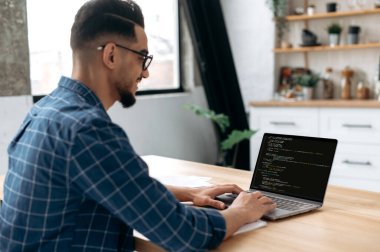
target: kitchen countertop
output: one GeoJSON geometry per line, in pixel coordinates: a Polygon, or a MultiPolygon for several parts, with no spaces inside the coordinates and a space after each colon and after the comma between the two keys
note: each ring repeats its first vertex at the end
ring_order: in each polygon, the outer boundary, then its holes
{"type": "Polygon", "coordinates": [[[252,101],[248,104],[253,107],[316,107],[349,108],[380,108],[380,101],[374,100],[318,100],[296,101],[276,101],[252,101]]]}

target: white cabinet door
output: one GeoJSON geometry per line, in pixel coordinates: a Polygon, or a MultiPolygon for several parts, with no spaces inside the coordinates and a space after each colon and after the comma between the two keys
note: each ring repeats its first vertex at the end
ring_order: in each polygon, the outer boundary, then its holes
{"type": "Polygon", "coordinates": [[[380,145],[366,144],[349,144],[342,142],[344,143],[339,143],[332,170],[331,175],[330,183],[333,184],[347,186],[360,189],[380,191],[380,145]]]}
{"type": "Polygon", "coordinates": [[[280,133],[284,134],[297,135],[318,136],[318,109],[308,108],[258,108],[252,108],[250,111],[250,129],[259,130],[255,137],[262,137],[263,134],[267,132],[274,133],[280,133]]]}
{"type": "Polygon", "coordinates": [[[380,143],[380,109],[336,109],[322,108],[320,111],[320,132],[322,137],[337,138],[339,141],[349,143],[380,143]]]}

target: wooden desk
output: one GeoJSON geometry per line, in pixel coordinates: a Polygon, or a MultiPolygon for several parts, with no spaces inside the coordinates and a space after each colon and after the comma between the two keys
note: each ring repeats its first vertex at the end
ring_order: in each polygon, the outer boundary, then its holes
{"type": "MultiPolygon", "coordinates": [[[[380,193],[375,193],[333,186],[329,186],[327,192],[324,206],[320,210],[274,222],[268,222],[268,226],[254,231],[235,236],[223,242],[216,251],[238,252],[243,251],[328,251],[363,251],[367,252],[380,251],[380,193]]],[[[180,175],[190,175],[212,177],[212,183],[235,183],[244,188],[248,188],[252,177],[252,172],[238,170],[155,156],[144,156],[144,160],[149,164],[151,176],[180,175]]],[[[159,247],[140,237],[136,237],[136,251],[163,251],[159,247]]],[[[3,183],[3,176],[0,176],[0,195],[2,195],[3,183]]]]}
{"type": "MultiPolygon", "coordinates": [[[[274,222],[269,222],[266,227],[233,237],[223,242],[216,251],[310,251],[380,251],[380,193],[375,193],[333,186],[329,186],[326,195],[324,205],[320,210],[274,222]]],[[[149,164],[151,176],[180,175],[191,175],[212,177],[212,183],[235,183],[244,188],[249,188],[252,172],[238,170],[155,156],[145,156],[144,160],[149,164]]],[[[137,251],[160,251],[157,246],[141,239],[136,238],[137,251]]]]}

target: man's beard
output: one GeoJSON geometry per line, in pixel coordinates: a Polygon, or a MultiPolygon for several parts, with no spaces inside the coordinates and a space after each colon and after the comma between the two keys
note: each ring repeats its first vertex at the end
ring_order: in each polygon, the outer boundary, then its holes
{"type": "Polygon", "coordinates": [[[122,104],[123,108],[127,108],[133,106],[135,104],[136,100],[135,95],[130,92],[118,89],[120,90],[118,90],[120,98],[119,102],[122,104]]]}

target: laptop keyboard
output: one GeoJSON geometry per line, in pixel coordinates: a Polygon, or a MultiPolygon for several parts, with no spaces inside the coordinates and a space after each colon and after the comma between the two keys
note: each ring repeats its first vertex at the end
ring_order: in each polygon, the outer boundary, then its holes
{"type": "MultiPolygon", "coordinates": [[[[277,204],[277,208],[278,208],[290,211],[298,210],[313,206],[312,205],[312,204],[307,203],[299,202],[292,200],[271,196],[266,195],[267,197],[271,199],[277,204]]],[[[227,196],[233,198],[235,198],[239,195],[235,194],[228,194],[227,196]]]]}
{"type": "Polygon", "coordinates": [[[312,206],[311,204],[300,202],[295,201],[287,199],[275,197],[273,196],[266,196],[271,199],[277,204],[277,208],[278,208],[291,211],[303,209],[308,207],[312,206]]]}

